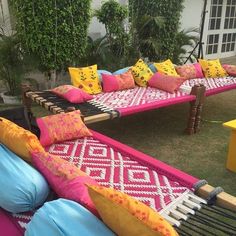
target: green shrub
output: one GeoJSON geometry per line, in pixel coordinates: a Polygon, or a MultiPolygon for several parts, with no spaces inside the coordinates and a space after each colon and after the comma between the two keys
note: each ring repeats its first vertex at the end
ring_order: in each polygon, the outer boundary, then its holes
{"type": "Polygon", "coordinates": [[[90,21],[90,10],[91,0],[62,0],[58,1],[40,0],[35,1],[33,0],[12,0],[13,5],[16,13],[16,27],[25,48],[31,53],[36,55],[39,59],[40,64],[44,71],[57,70],[62,69],[68,65],[74,64],[75,60],[84,55],[87,39],[87,32],[90,21]]]}

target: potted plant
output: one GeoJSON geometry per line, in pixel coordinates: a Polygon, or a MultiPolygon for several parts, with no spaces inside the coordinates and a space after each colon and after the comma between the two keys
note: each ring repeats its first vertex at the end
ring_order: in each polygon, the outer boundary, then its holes
{"type": "Polygon", "coordinates": [[[2,93],[2,96],[4,103],[13,104],[18,103],[20,102],[19,98],[20,92],[20,85],[23,78],[23,76],[25,72],[24,59],[19,40],[16,33],[9,35],[5,34],[3,29],[1,29],[0,34],[0,81],[1,79],[6,87],[7,91],[8,92],[2,93]]]}

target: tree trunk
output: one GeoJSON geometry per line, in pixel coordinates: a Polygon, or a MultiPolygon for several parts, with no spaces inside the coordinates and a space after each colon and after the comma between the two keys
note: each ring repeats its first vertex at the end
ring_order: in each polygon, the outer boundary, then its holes
{"type": "Polygon", "coordinates": [[[52,70],[50,71],[51,77],[51,88],[52,88],[56,87],[57,75],[57,74],[56,70],[52,70]]]}

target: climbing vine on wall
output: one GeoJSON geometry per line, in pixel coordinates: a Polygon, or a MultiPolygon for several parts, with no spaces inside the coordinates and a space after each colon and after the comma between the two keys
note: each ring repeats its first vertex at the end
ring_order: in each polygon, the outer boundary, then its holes
{"type": "Polygon", "coordinates": [[[32,53],[36,54],[39,59],[41,66],[43,66],[45,70],[58,70],[63,68],[64,66],[73,64],[74,60],[83,55],[86,47],[87,37],[87,32],[90,21],[90,10],[91,0],[36,0],[38,1],[30,0],[11,0],[16,13],[16,27],[24,46],[32,53]]]}
{"type": "Polygon", "coordinates": [[[132,19],[140,19],[144,15],[155,17],[162,17],[164,21],[161,27],[160,26],[155,35],[153,35],[155,38],[157,43],[159,42],[160,48],[159,46],[158,52],[154,57],[153,54],[151,60],[159,60],[167,58],[172,58],[176,42],[176,36],[179,29],[181,13],[183,9],[183,4],[184,0],[144,0],[146,1],[138,0],[129,0],[129,4],[130,20],[132,23],[132,19]]]}

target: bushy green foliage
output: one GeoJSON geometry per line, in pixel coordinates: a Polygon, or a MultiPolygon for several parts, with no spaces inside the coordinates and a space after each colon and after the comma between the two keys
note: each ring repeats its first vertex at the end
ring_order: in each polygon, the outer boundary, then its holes
{"type": "Polygon", "coordinates": [[[84,54],[87,40],[87,32],[90,21],[90,8],[91,0],[62,0],[58,1],[42,0],[12,0],[13,5],[16,13],[16,27],[25,48],[27,48],[29,52],[37,55],[41,65],[45,71],[62,69],[69,64],[73,64],[76,59],[84,54]]]}
{"type": "MultiPolygon", "coordinates": [[[[179,29],[180,20],[181,14],[183,7],[183,0],[144,0],[146,1],[138,0],[130,0],[129,2],[130,20],[135,19],[139,20],[145,15],[152,17],[162,17],[164,21],[162,25],[159,28],[155,27],[155,33],[152,34],[152,38],[158,43],[161,44],[158,50],[158,55],[157,53],[151,56],[150,60],[161,60],[167,58],[172,58],[174,53],[176,41],[176,36],[179,29]]],[[[142,52],[145,53],[145,49],[143,46],[142,52]]]]}
{"type": "MultiPolygon", "coordinates": [[[[129,38],[129,34],[126,33],[124,22],[126,18],[127,20],[128,14],[128,8],[122,5],[115,0],[108,0],[102,4],[101,8],[95,11],[95,15],[99,21],[105,25],[106,33],[105,37],[100,39],[101,45],[100,43],[97,51],[102,63],[105,64],[110,61],[109,69],[114,69],[124,64],[124,58],[127,58],[127,51],[126,51],[129,38]],[[119,58],[119,61],[116,59],[119,58]],[[117,66],[112,66],[115,65],[117,66]]],[[[96,45],[97,41],[94,41],[95,45],[96,45]]]]}
{"type": "Polygon", "coordinates": [[[0,80],[2,80],[6,86],[8,90],[8,94],[11,95],[18,95],[20,92],[20,83],[23,77],[24,71],[25,73],[24,66],[24,61],[22,52],[20,46],[20,42],[17,36],[17,34],[9,35],[5,35],[4,31],[0,29],[0,80]]]}
{"type": "Polygon", "coordinates": [[[124,34],[124,28],[123,21],[127,18],[128,14],[128,8],[118,3],[117,1],[113,0],[109,0],[103,4],[100,9],[95,11],[95,15],[99,21],[100,22],[104,24],[106,29],[106,33],[110,36],[109,37],[115,36],[119,37],[120,35],[124,34]]]}
{"type": "Polygon", "coordinates": [[[176,64],[183,64],[187,59],[190,54],[191,52],[192,54],[190,58],[189,57],[190,62],[194,62],[197,61],[198,56],[195,51],[192,53],[199,40],[199,32],[198,28],[190,28],[188,29],[179,31],[176,36],[176,42],[174,45],[174,49],[172,59],[176,64]]]}

